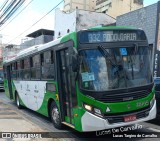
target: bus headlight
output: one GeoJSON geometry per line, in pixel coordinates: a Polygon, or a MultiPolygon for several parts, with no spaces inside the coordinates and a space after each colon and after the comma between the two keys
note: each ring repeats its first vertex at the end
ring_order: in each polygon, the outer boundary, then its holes
{"type": "Polygon", "coordinates": [[[91,112],[91,113],[96,115],[102,117],[102,114],[100,109],[93,107],[87,104],[83,104],[83,106],[87,111],[91,112]]]}
{"type": "Polygon", "coordinates": [[[155,100],[155,94],[150,102],[150,107],[152,108],[154,104],[155,100]]]}
{"type": "Polygon", "coordinates": [[[85,109],[91,112],[92,112],[92,106],[85,104],[83,104],[85,109]]]}

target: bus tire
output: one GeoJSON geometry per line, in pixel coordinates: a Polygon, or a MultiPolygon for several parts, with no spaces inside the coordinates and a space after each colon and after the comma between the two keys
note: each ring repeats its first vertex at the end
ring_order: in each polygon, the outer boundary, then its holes
{"type": "Polygon", "coordinates": [[[23,108],[22,107],[20,104],[20,99],[18,94],[16,94],[16,104],[19,109],[23,108]]]}
{"type": "Polygon", "coordinates": [[[62,121],[59,110],[55,102],[52,102],[51,105],[50,110],[50,114],[51,120],[55,128],[60,129],[62,129],[63,128],[62,121]]]}

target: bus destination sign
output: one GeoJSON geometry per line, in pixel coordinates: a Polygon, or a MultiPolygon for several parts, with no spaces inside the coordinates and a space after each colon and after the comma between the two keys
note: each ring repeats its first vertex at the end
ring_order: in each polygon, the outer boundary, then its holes
{"type": "Polygon", "coordinates": [[[106,42],[113,41],[117,42],[115,41],[135,41],[137,40],[137,36],[136,33],[119,33],[121,34],[115,33],[101,33],[103,34],[97,33],[91,33],[89,34],[88,35],[89,41],[90,43],[95,42],[101,42],[105,41],[106,42]]]}
{"type": "Polygon", "coordinates": [[[139,41],[146,40],[146,36],[145,36],[144,32],[140,31],[125,31],[121,30],[123,31],[94,31],[82,32],[80,35],[80,42],[83,43],[90,43],[107,42],[114,42],[131,41],[139,41]]]}

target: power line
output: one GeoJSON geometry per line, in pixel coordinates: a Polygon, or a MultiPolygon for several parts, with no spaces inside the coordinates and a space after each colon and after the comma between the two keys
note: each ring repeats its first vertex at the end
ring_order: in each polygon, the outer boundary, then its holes
{"type": "Polygon", "coordinates": [[[2,21],[1,19],[1,23],[5,23],[14,13],[15,11],[23,5],[24,1],[20,1],[22,0],[18,1],[15,5],[9,12],[5,17],[2,21]]]}
{"type": "Polygon", "coordinates": [[[0,11],[2,11],[4,7],[5,7],[9,0],[7,0],[3,3],[5,4],[2,4],[0,11]]]}
{"type": "Polygon", "coordinates": [[[1,17],[5,16],[12,6],[13,5],[16,3],[16,0],[12,0],[7,6],[4,10],[5,11],[1,14],[0,18],[3,18],[1,17]]]}
{"type": "Polygon", "coordinates": [[[2,26],[6,21],[7,23],[7,19],[8,21],[10,17],[11,18],[14,13],[22,6],[25,1],[26,0],[13,0],[9,3],[7,4],[9,5],[6,5],[8,1],[1,7],[5,9],[3,10],[1,15],[0,16],[0,26],[2,26]]]}
{"type": "Polygon", "coordinates": [[[65,1],[63,0],[59,3],[53,8],[43,16],[37,21],[24,31],[13,39],[6,44],[8,44],[14,40],[16,39],[27,31],[39,22],[50,13],[56,8],[63,2],[65,1]]]}
{"type": "Polygon", "coordinates": [[[13,18],[1,29],[0,30],[1,31],[9,25],[14,19],[26,9],[34,0],[31,0],[20,12],[16,15],[15,16],[14,18],[13,18]]]}

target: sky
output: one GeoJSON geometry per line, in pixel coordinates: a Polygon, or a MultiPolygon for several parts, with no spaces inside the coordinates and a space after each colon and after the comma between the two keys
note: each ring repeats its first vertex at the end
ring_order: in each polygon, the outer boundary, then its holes
{"type": "MultiPolygon", "coordinates": [[[[13,17],[17,14],[31,1],[32,1],[27,8],[20,13],[12,22],[7,25],[7,23],[0,27],[0,33],[2,36],[1,42],[4,43],[14,43],[18,44],[21,42],[21,38],[25,39],[24,38],[26,34],[27,35],[37,30],[42,28],[52,30],[54,30],[54,10],[50,13],[44,18],[39,22],[33,26],[32,25],[38,21],[40,19],[47,13],[52,9],[59,3],[63,0],[27,0],[27,3],[20,9],[15,13],[13,17]]],[[[0,7],[4,2],[6,0],[0,0],[0,7]]],[[[62,3],[59,7],[59,8],[63,7],[63,5],[62,3]]]]}
{"type": "Polygon", "coordinates": [[[160,0],[144,0],[144,6],[147,6],[158,2],[160,0]]]}
{"type": "MultiPolygon", "coordinates": [[[[21,44],[19,43],[23,40],[21,39],[25,39],[25,36],[37,30],[42,28],[52,30],[54,30],[54,10],[50,13],[44,18],[39,22],[36,25],[35,23],[40,19],[47,13],[52,9],[59,3],[63,0],[26,0],[27,2],[22,8],[17,11],[9,21],[12,20],[9,24],[7,23],[0,27],[0,43],[7,44],[21,44]],[[27,8],[20,13],[14,20],[11,19],[18,14],[29,2],[31,2],[27,8]],[[34,26],[32,25],[35,24],[34,26]]],[[[155,3],[159,0],[144,0],[144,6],[147,6],[155,3]]],[[[0,6],[6,1],[4,0],[0,0],[0,6]]],[[[59,8],[63,8],[63,3],[57,7],[59,8]]]]}

